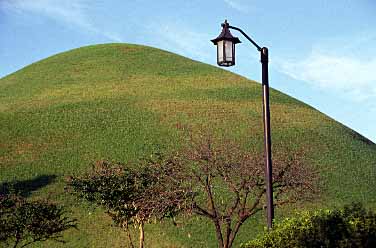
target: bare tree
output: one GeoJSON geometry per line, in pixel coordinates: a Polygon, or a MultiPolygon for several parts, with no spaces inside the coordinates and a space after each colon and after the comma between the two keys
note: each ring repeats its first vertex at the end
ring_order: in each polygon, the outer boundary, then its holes
{"type": "MultiPolygon", "coordinates": [[[[138,213],[147,216],[158,216],[162,217],[167,213],[175,214],[180,211],[196,214],[209,218],[215,226],[218,247],[223,248],[231,247],[238,232],[243,223],[249,218],[265,208],[265,181],[263,155],[257,152],[246,151],[234,142],[227,141],[214,143],[210,137],[202,137],[196,141],[192,141],[191,145],[186,149],[165,160],[155,161],[148,168],[153,168],[158,179],[153,187],[149,187],[137,201],[138,213]]],[[[296,152],[292,154],[275,153],[273,157],[273,180],[274,202],[275,206],[311,199],[317,192],[317,174],[303,162],[303,153],[296,152]]]]}

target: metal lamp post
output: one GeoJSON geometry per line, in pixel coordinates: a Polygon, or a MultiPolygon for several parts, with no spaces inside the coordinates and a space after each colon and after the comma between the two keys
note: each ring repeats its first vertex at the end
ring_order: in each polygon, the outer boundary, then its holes
{"type": "Polygon", "coordinates": [[[238,31],[254,45],[260,53],[262,68],[262,79],[263,101],[263,113],[264,135],[264,147],[266,187],[267,209],[267,225],[270,230],[272,227],[272,221],[274,217],[273,195],[272,182],[272,171],[271,148],[270,116],[269,99],[268,65],[268,49],[265,47],[261,47],[239,28],[232,26],[230,26],[226,19],[222,26],[222,31],[219,36],[211,41],[217,46],[217,64],[220,66],[226,66],[226,67],[235,65],[235,44],[240,43],[240,41],[237,37],[233,37],[229,29],[233,29],[238,31]]]}

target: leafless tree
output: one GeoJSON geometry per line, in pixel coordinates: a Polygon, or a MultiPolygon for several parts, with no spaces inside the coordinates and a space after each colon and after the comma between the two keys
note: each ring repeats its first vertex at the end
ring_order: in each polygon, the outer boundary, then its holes
{"type": "MultiPolygon", "coordinates": [[[[169,158],[151,162],[149,166],[154,170],[154,174],[157,178],[154,185],[147,188],[143,195],[135,203],[139,210],[138,214],[147,219],[151,216],[164,217],[169,214],[174,215],[181,211],[196,214],[210,219],[214,225],[219,248],[230,248],[242,224],[249,218],[265,208],[265,188],[264,159],[261,152],[243,150],[236,142],[228,141],[213,142],[213,139],[207,136],[200,136],[200,138],[192,141],[189,147],[169,158]]],[[[316,184],[318,175],[304,161],[304,153],[300,152],[288,153],[273,153],[273,179],[274,205],[278,206],[299,201],[312,199],[318,192],[316,184]]]]}

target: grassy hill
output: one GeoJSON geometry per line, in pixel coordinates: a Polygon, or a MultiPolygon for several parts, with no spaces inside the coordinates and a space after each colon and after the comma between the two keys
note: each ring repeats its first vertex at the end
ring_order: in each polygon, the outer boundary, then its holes
{"type": "MultiPolygon", "coordinates": [[[[64,236],[68,243],[63,245],[53,243],[56,247],[122,247],[126,236],[119,228],[111,227],[111,220],[103,211],[77,199],[64,192],[64,176],[86,172],[90,168],[89,163],[101,159],[110,159],[116,161],[132,161],[150,154],[154,151],[168,151],[179,145],[179,139],[186,129],[207,130],[218,135],[237,138],[247,146],[262,147],[262,134],[261,89],[260,85],[241,76],[161,50],[144,46],[121,44],[107,44],[84,47],[53,56],[26,67],[19,71],[0,79],[0,184],[15,180],[26,196],[33,198],[46,197],[65,205],[79,221],[79,230],[67,231],[64,236]]],[[[304,148],[312,165],[320,171],[322,186],[322,193],[315,207],[338,205],[353,201],[361,201],[370,206],[376,206],[376,145],[360,135],[309,106],[278,91],[271,89],[271,118],[273,150],[304,148]]],[[[207,231],[213,229],[210,223],[194,217],[179,228],[167,223],[146,226],[146,247],[215,247],[215,236],[207,231]]],[[[248,222],[239,235],[238,242],[247,240],[263,228],[264,216],[259,217],[248,222]]],[[[289,210],[277,211],[278,216],[289,210]]],[[[44,247],[51,247],[51,243],[43,243],[44,247]]]]}

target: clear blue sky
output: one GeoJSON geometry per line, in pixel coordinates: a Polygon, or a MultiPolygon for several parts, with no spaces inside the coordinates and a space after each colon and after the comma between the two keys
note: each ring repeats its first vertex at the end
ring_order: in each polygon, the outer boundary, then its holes
{"type": "MultiPolygon", "coordinates": [[[[376,2],[372,0],[318,0],[312,1],[290,0],[281,1],[231,0],[162,0],[158,1],[146,0],[75,0],[0,0],[0,78],[31,63],[57,53],[78,47],[91,44],[117,42],[144,44],[168,50],[212,65],[216,64],[216,49],[208,40],[217,36],[220,31],[220,24],[226,17],[231,25],[240,27],[256,40],[260,45],[270,47],[270,85],[275,88],[309,104],[367,137],[376,142],[376,2]]],[[[260,68],[258,52],[239,34],[232,32],[244,41],[237,48],[237,65],[230,70],[252,79],[260,80],[260,68]]]]}

